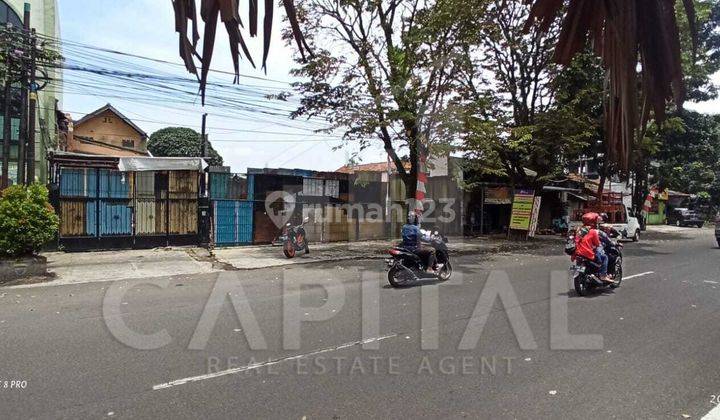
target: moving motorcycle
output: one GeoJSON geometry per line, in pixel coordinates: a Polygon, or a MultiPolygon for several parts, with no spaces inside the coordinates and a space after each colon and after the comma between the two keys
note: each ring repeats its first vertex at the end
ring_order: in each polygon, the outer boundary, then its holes
{"type": "Polygon", "coordinates": [[[290,259],[295,257],[297,252],[304,251],[305,255],[310,252],[306,237],[306,232],[304,228],[304,225],[309,222],[309,218],[306,217],[300,225],[294,226],[290,223],[287,223],[283,229],[281,236],[278,238],[283,244],[283,252],[286,257],[290,259]]]}
{"type": "Polygon", "coordinates": [[[613,276],[614,283],[610,284],[600,280],[599,276],[600,264],[592,260],[587,259],[580,256],[576,256],[574,265],[571,269],[573,273],[573,282],[576,293],[580,296],[585,296],[595,289],[604,288],[617,289],[621,284],[623,277],[623,245],[619,242],[613,242],[612,245],[605,247],[605,251],[609,259],[608,269],[608,273],[613,276]]]}
{"type": "Polygon", "coordinates": [[[428,244],[434,248],[436,252],[436,258],[437,270],[436,274],[427,272],[427,262],[412,251],[400,246],[395,247],[388,252],[393,257],[385,261],[389,267],[388,274],[388,280],[391,286],[398,288],[406,286],[425,278],[434,278],[442,281],[446,281],[450,279],[453,271],[447,246],[448,239],[437,232],[434,232],[429,238],[428,244]]]}

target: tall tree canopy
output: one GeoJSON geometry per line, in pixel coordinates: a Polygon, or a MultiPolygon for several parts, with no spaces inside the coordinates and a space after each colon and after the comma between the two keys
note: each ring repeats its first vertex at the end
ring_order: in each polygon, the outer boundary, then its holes
{"type": "Polygon", "coordinates": [[[657,169],[653,171],[659,185],[678,191],[711,197],[713,205],[720,205],[720,116],[713,116],[687,111],[674,117],[661,127],[654,127],[649,134],[654,144],[651,157],[657,164],[657,169]]]}
{"type": "Polygon", "coordinates": [[[695,0],[695,5],[697,21],[697,32],[694,38],[686,15],[678,13],[682,48],[682,64],[687,90],[687,100],[697,102],[708,101],[718,97],[718,87],[712,81],[712,76],[720,70],[720,0],[695,0]],[[695,42],[696,48],[692,49],[695,42]]]}
{"type": "MultiPolygon", "coordinates": [[[[150,137],[147,145],[148,149],[154,156],[163,157],[201,157],[201,147],[200,134],[191,128],[179,127],[169,127],[154,132],[150,137]]],[[[223,166],[223,159],[208,141],[208,156],[207,163],[212,166],[223,166]]]]}
{"type": "Polygon", "coordinates": [[[598,139],[598,103],[601,112],[603,73],[599,63],[588,54],[582,54],[568,66],[561,68],[552,61],[553,53],[560,31],[558,23],[544,31],[537,28],[524,29],[530,13],[530,6],[521,1],[494,0],[488,2],[486,12],[478,16],[477,37],[469,47],[467,64],[459,73],[460,96],[465,112],[461,134],[473,173],[506,176],[516,182],[527,184],[532,181],[526,175],[526,168],[536,171],[540,182],[561,174],[565,165],[598,139]]]}
{"type": "Polygon", "coordinates": [[[295,86],[301,97],[301,105],[292,117],[322,117],[330,123],[332,130],[343,130],[345,141],[358,143],[362,150],[377,140],[382,144],[405,183],[408,197],[414,198],[418,171],[418,156],[420,149],[447,140],[441,127],[447,114],[453,112],[449,99],[455,95],[456,77],[460,61],[464,56],[467,39],[477,30],[473,17],[484,2],[476,0],[441,0],[435,3],[416,0],[392,0],[388,1],[360,0],[341,2],[330,0],[304,0],[297,5],[301,28],[314,55],[291,73],[305,80],[295,86]],[[403,163],[405,156],[412,165],[408,171],[403,163]]]}

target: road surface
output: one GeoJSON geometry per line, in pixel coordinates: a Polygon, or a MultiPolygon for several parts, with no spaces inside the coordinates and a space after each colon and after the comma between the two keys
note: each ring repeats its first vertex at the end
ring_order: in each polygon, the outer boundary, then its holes
{"type": "Polygon", "coordinates": [[[222,297],[215,275],[166,277],[155,285],[124,282],[0,289],[0,407],[2,418],[401,418],[685,418],[712,418],[720,388],[720,255],[711,230],[686,229],[652,236],[626,247],[626,279],[619,290],[581,299],[565,288],[551,293],[551,271],[566,272],[569,264],[559,245],[528,254],[465,256],[455,259],[456,280],[436,287],[432,284],[397,290],[386,287],[381,261],[357,261],[227,273],[223,285],[235,285],[230,293],[241,311],[239,318],[230,299],[210,299],[213,288],[222,297]],[[601,336],[601,347],[593,350],[560,350],[551,341],[551,304],[567,304],[569,333],[601,336]],[[477,304],[490,278],[502,286],[507,278],[517,302],[497,300],[492,304],[477,304]],[[300,304],[299,317],[330,319],[303,323],[299,330],[283,325],[288,302],[300,304]],[[477,344],[460,348],[469,325],[471,332],[485,319],[477,344]],[[211,329],[198,325],[204,312],[209,320],[214,312],[219,314],[211,329]],[[521,326],[523,318],[529,330],[516,335],[509,316],[521,326]],[[432,311],[432,291],[437,291],[439,312],[432,311]],[[161,335],[138,342],[138,335],[165,332],[161,335]],[[363,334],[362,314],[367,312],[369,326],[363,334]],[[379,307],[379,325],[374,329],[373,312],[379,307]],[[306,284],[320,280],[325,286],[306,284]],[[423,292],[428,301],[420,305],[423,292]]]}

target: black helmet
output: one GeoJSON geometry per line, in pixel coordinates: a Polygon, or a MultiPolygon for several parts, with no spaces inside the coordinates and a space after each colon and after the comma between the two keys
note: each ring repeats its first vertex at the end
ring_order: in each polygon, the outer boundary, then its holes
{"type": "Polygon", "coordinates": [[[603,213],[600,214],[600,221],[603,223],[607,223],[609,219],[609,218],[608,214],[603,212],[603,213]]]}
{"type": "Polygon", "coordinates": [[[419,222],[417,214],[416,215],[415,211],[411,211],[408,213],[407,222],[408,224],[413,225],[418,225],[419,222]]]}

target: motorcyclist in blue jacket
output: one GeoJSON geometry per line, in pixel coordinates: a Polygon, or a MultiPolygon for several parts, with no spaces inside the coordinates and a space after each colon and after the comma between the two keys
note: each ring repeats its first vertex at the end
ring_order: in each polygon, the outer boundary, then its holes
{"type": "Polygon", "coordinates": [[[402,246],[420,257],[426,265],[429,272],[435,272],[436,268],[436,252],[434,248],[422,244],[422,240],[429,241],[430,239],[429,235],[421,230],[419,224],[419,218],[415,212],[411,211],[408,215],[407,223],[402,228],[402,246]]]}

